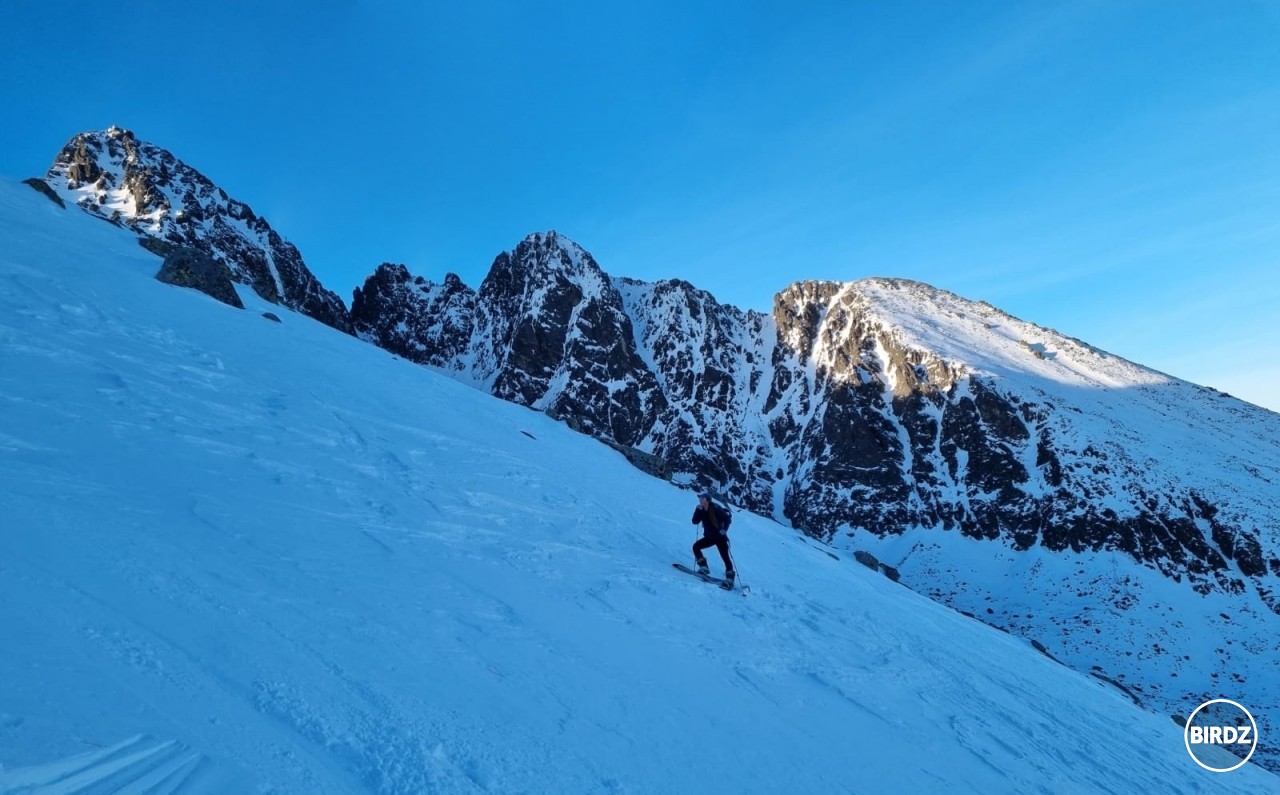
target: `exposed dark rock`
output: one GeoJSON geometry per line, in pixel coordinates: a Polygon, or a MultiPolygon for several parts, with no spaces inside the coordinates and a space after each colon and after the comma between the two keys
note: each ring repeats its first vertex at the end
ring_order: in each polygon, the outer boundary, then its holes
{"type": "Polygon", "coordinates": [[[26,184],[44,195],[60,207],[65,208],[66,205],[64,201],[44,180],[37,178],[30,178],[22,181],[26,184]]]}
{"type": "Polygon", "coordinates": [[[512,252],[499,255],[477,294],[473,336],[468,350],[474,363],[472,378],[487,384],[496,396],[545,410],[551,416],[574,416],[584,433],[636,448],[666,405],[656,381],[635,349],[633,331],[618,292],[587,252],[552,232],[528,237],[512,252]]]}
{"type": "Polygon", "coordinates": [[[671,477],[671,471],[666,461],[658,456],[637,449],[632,447],[628,447],[607,441],[612,447],[622,453],[631,464],[645,473],[657,478],[670,481],[671,477]]]}
{"type": "Polygon", "coordinates": [[[1048,650],[1042,643],[1035,639],[1031,639],[1030,642],[1033,647],[1042,654],[1055,662],[1062,664],[1062,661],[1057,658],[1051,653],[1048,650]]]}
{"type": "MultiPolygon", "coordinates": [[[[545,412],[548,417],[557,421],[562,422],[573,431],[581,433],[586,433],[577,417],[571,414],[562,414],[554,407],[550,407],[545,412]]],[[[612,440],[601,440],[608,443],[612,440]]]]}
{"type": "Polygon", "coordinates": [[[144,248],[162,258],[167,257],[184,247],[161,239],[148,236],[142,236],[138,238],[139,244],[144,248]]]}
{"type": "Polygon", "coordinates": [[[244,306],[233,285],[228,268],[215,260],[203,251],[189,248],[180,248],[165,258],[156,278],[163,282],[200,291],[226,304],[242,309],[244,306]]]}
{"type": "Polygon", "coordinates": [[[1256,535],[1240,530],[1236,538],[1236,548],[1235,561],[1242,574],[1248,577],[1261,577],[1265,575],[1267,570],[1259,541],[1256,535]]]}
{"type": "Polygon", "coordinates": [[[440,285],[412,277],[403,265],[384,263],[354,292],[351,314],[354,331],[358,336],[417,363],[456,371],[454,364],[461,361],[471,342],[477,295],[451,272],[440,285]]]}

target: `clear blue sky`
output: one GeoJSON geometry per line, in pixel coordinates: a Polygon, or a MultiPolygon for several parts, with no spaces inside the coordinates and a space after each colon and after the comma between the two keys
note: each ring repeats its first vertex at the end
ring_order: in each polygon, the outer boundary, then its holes
{"type": "Polygon", "coordinates": [[[1280,411],[1280,2],[1273,0],[1180,0],[1073,2],[462,2],[336,2],[102,3],[5,1],[0,36],[0,175],[19,178],[41,174],[71,135],[118,124],[173,152],[252,207],[298,247],[314,272],[345,299],[381,261],[395,261],[434,281],[452,270],[477,287],[493,258],[531,232],[556,229],[590,250],[609,273],[647,279],[682,277],[741,307],[768,311],[775,291],[803,278],[908,277],[976,298],[1144,364],[1280,411]]]}

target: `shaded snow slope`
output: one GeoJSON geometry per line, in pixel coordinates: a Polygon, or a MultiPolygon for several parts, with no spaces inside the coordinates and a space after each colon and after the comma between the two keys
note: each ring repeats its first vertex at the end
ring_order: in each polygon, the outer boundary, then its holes
{"type": "MultiPolygon", "coordinates": [[[[339,793],[511,792],[1259,792],[1280,790],[1280,780],[1253,766],[1219,777],[1195,767],[1169,717],[1142,711],[1109,686],[1067,670],[1015,639],[952,612],[764,519],[740,512],[734,524],[735,555],[751,595],[724,593],[670,569],[693,539],[690,494],[636,472],[617,453],[530,410],[488,396],[294,313],[278,324],[151,278],[160,263],[122,230],[53,204],[24,186],[0,182],[0,480],[5,502],[0,544],[0,792],[339,793]]],[[[248,307],[274,308],[245,290],[248,307]]]]}

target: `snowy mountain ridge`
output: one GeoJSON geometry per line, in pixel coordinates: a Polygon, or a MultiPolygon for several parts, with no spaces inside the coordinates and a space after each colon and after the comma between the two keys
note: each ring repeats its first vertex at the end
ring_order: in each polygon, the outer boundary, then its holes
{"type": "MultiPolygon", "coordinates": [[[[691,461],[679,445],[708,430],[723,445],[725,436],[758,439],[784,449],[796,443],[805,423],[821,422],[834,403],[823,391],[838,386],[865,393],[883,428],[858,429],[871,437],[896,425],[889,464],[917,491],[928,482],[914,470],[915,412],[951,407],[976,413],[981,432],[1012,434],[988,451],[1037,497],[1057,485],[1062,475],[1047,431],[1080,436],[1095,419],[1108,426],[1102,435],[1125,465],[1124,476],[1104,484],[1111,497],[1122,498],[1129,478],[1161,458],[1161,468],[1177,470],[1170,487],[1203,481],[1202,466],[1182,467],[1188,457],[1151,456],[1140,465],[1131,460],[1148,451],[1164,452],[1161,438],[1143,438],[1122,426],[1143,413],[1164,418],[1188,403],[1210,422],[1189,429],[1200,446],[1230,448],[1252,438],[1260,467],[1234,456],[1223,486],[1268,483],[1264,473],[1280,473],[1280,416],[1200,387],[1182,382],[996,310],[922,284],[899,279],[796,283],[779,294],[772,317],[719,305],[712,296],[678,280],[649,284],[627,279],[602,280],[600,268],[575,244],[554,233],[533,236],[499,259],[478,293],[451,276],[439,287],[419,278],[414,283],[424,296],[447,295],[460,309],[449,324],[432,324],[431,298],[412,298],[375,274],[357,295],[353,313],[361,336],[431,366],[461,374],[494,393],[538,408],[565,409],[589,431],[674,458],[677,470],[724,490],[748,507],[804,524],[802,508],[784,505],[777,511],[758,482],[774,480],[759,463],[730,474],[734,459],[751,458],[753,446],[729,438],[731,448],[691,461]],[[411,305],[425,342],[384,333],[380,327],[411,305]],[[582,398],[580,378],[602,387],[593,406],[582,398]],[[590,372],[596,358],[607,358],[613,377],[590,372]],[[1070,402],[1070,413],[1089,416],[1089,420],[1068,418],[1053,401],[1070,402]],[[579,263],[575,270],[550,268],[563,262],[579,263]],[[479,319],[469,325],[458,320],[471,312],[479,319]],[[1117,437],[1132,443],[1132,452],[1113,442],[1117,437]],[[923,408],[919,399],[943,402],[923,408]],[[1229,442],[1212,441],[1225,431],[1229,442]],[[712,408],[719,416],[698,416],[712,408]]],[[[949,459],[927,473],[963,490],[964,473],[949,459]]],[[[936,505],[921,523],[950,525],[974,515],[950,516],[936,505]]],[[[1248,489],[1268,509],[1280,507],[1273,489],[1248,489]]],[[[1109,466],[1079,476],[1111,474],[1109,466]]],[[[411,326],[398,321],[392,327],[403,334],[411,326]]],[[[398,265],[400,283],[412,277],[398,265]]],[[[817,530],[830,534],[830,520],[817,530]]]]}
{"type": "Polygon", "coordinates": [[[131,131],[113,126],[104,131],[77,134],[60,150],[44,180],[64,200],[92,214],[135,230],[146,244],[163,254],[180,245],[197,249],[228,265],[235,280],[250,286],[267,301],[295,309],[343,331],[350,328],[345,306],[337,295],[325,289],[305,265],[299,252],[244,202],[232,198],[203,175],[166,150],[136,138],[131,131]]]}
{"type": "Polygon", "coordinates": [[[1168,377],[1049,330],[1015,318],[988,304],[966,300],[952,293],[910,280],[869,278],[843,286],[855,294],[861,312],[878,320],[884,328],[893,329],[909,347],[934,353],[957,367],[983,375],[1037,375],[1044,379],[1077,386],[1123,388],[1171,381],[1168,377]]]}
{"type": "MultiPolygon", "coordinates": [[[[1255,765],[1217,776],[1194,765],[1168,715],[1136,706],[1112,685],[1070,671],[1012,637],[958,615],[775,523],[740,512],[731,531],[747,597],[714,589],[668,566],[689,553],[691,492],[637,473],[612,451],[544,416],[487,396],[287,310],[278,324],[153,279],[159,260],[137,246],[132,234],[61,209],[19,185],[0,184],[0,490],[6,495],[5,532],[0,533],[0,623],[9,642],[0,658],[0,792],[308,795],[450,793],[884,792],[1263,792],[1277,789],[1276,777],[1255,765]]],[[[249,309],[273,306],[244,288],[249,309]]],[[[993,545],[946,532],[977,551],[993,545]]]]}
{"type": "Polygon", "coordinates": [[[533,234],[499,258],[478,291],[451,275],[441,287],[386,265],[357,292],[352,317],[359,336],[497,395],[565,419],[584,432],[664,458],[678,481],[719,490],[743,507],[777,518],[840,548],[869,550],[909,585],[992,624],[1041,641],[1052,654],[1083,671],[1127,684],[1138,699],[1174,714],[1186,698],[1217,694],[1227,681],[1240,698],[1267,705],[1280,703],[1280,686],[1264,661],[1280,655],[1280,536],[1268,517],[1280,516],[1280,416],[1205,388],[1186,383],[943,290],[901,279],[795,283],[777,294],[772,315],[741,311],[678,279],[653,283],[608,277],[560,234],[533,234]],[[1169,611],[1178,612],[1180,624],[1227,636],[1211,649],[1168,626],[1169,611]],[[479,319],[472,325],[432,320],[439,306],[462,307],[479,319]],[[483,371],[473,365],[475,350],[492,352],[483,371]],[[972,550],[954,535],[987,543],[972,550]]]}
{"type": "MultiPolygon", "coordinates": [[[[1081,409],[1088,404],[1094,419],[1112,420],[1100,438],[1123,438],[1136,450],[1154,446],[1172,452],[1177,449],[1162,444],[1161,434],[1193,439],[1197,448],[1257,452],[1253,458],[1274,474],[1280,461],[1280,415],[1147,368],[1054,331],[1013,317],[985,303],[973,302],[932,286],[901,279],[867,279],[849,283],[825,283],[840,292],[831,300],[845,303],[880,336],[930,364],[904,369],[885,366],[883,349],[877,351],[884,383],[896,398],[906,398],[916,391],[947,393],[963,378],[984,378],[1026,401],[1066,401],[1081,409]],[[1150,413],[1169,421],[1163,434],[1154,433],[1145,439],[1123,426],[1140,413],[1150,413]],[[1177,413],[1189,410],[1200,415],[1187,434],[1177,413]],[[1140,408],[1125,411],[1127,402],[1135,402],[1140,408]]],[[[859,331],[848,328],[820,329],[820,336],[833,344],[812,355],[819,369],[835,374],[841,372],[838,342],[859,331]]],[[[1220,472],[1206,472],[1198,459],[1170,454],[1159,459],[1159,469],[1178,467],[1177,482],[1195,483],[1220,472]]],[[[1230,455],[1233,471],[1218,484],[1224,489],[1240,481],[1266,486],[1268,482],[1236,455],[1230,455]]],[[[1250,490],[1255,496],[1275,498],[1273,490],[1250,490]]],[[[790,346],[799,350],[804,343],[789,339],[790,346]]],[[[1270,501],[1262,503],[1269,510],[1280,505],[1270,501]]]]}

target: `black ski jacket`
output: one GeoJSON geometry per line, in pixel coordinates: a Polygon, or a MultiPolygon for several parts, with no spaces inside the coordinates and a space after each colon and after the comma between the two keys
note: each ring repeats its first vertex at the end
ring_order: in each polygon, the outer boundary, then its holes
{"type": "Polygon", "coordinates": [[[710,510],[704,511],[700,505],[694,511],[691,523],[695,524],[702,523],[704,537],[717,537],[724,534],[727,530],[724,510],[717,505],[710,503],[710,510]]]}

